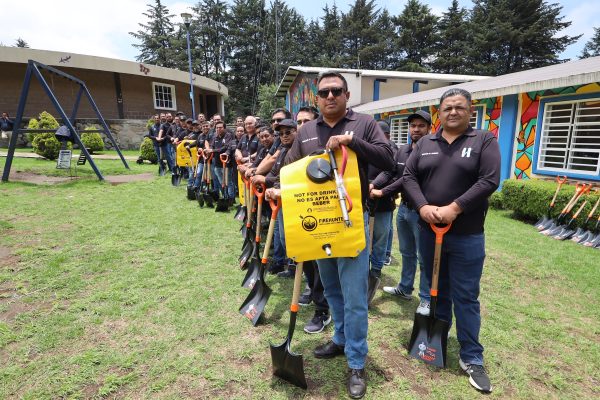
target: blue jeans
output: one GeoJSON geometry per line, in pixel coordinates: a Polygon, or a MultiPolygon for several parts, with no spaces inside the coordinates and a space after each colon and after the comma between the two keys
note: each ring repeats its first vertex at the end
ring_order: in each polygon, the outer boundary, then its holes
{"type": "Polygon", "coordinates": [[[391,256],[392,247],[393,243],[393,230],[391,229],[393,222],[393,213],[394,212],[390,213],[390,227],[388,235],[388,239],[385,257],[386,255],[386,260],[390,258],[391,256]]]}
{"type": "MultiPolygon", "coordinates": [[[[344,347],[349,369],[364,369],[368,348],[367,342],[368,324],[368,311],[367,296],[369,265],[369,255],[366,246],[357,257],[334,258],[317,260],[319,272],[324,289],[325,297],[329,305],[334,322],[334,329],[333,342],[344,347]]],[[[365,240],[368,244],[368,216],[365,212],[365,240]]]]}
{"type": "Polygon", "coordinates": [[[389,234],[391,230],[391,219],[394,211],[384,211],[382,212],[376,212],[374,218],[373,236],[372,247],[370,256],[371,274],[378,277],[381,275],[381,271],[386,260],[386,254],[389,234]]]}
{"type": "Polygon", "coordinates": [[[235,185],[236,187],[235,183],[237,183],[237,170],[235,166],[228,166],[228,175],[227,180],[228,178],[227,187],[227,197],[230,199],[234,199],[236,196],[235,185]]]}
{"type": "Polygon", "coordinates": [[[167,162],[168,167],[171,172],[173,172],[175,167],[175,160],[173,155],[170,149],[173,147],[169,144],[165,144],[164,146],[160,146],[159,148],[159,152],[162,153],[162,157],[160,156],[159,155],[159,160],[163,158],[165,158],[167,162]]]}
{"type": "Polygon", "coordinates": [[[215,190],[218,190],[222,197],[226,198],[227,193],[226,192],[226,188],[222,188],[223,172],[223,168],[219,166],[219,167],[213,165],[212,168],[212,179],[214,186],[215,190]]]}
{"type": "Polygon", "coordinates": [[[398,288],[403,292],[410,295],[414,289],[414,282],[417,264],[419,260],[421,275],[420,273],[419,296],[422,301],[429,302],[430,298],[429,290],[430,286],[428,281],[425,276],[423,268],[423,261],[418,250],[419,236],[419,214],[414,210],[409,209],[404,203],[401,203],[398,209],[397,216],[397,230],[400,252],[402,256],[402,273],[398,288]]]}
{"type": "Polygon", "coordinates": [[[277,220],[274,227],[273,240],[273,265],[278,266],[284,266],[286,262],[286,253],[284,236],[283,225],[283,215],[281,209],[280,209],[277,216],[277,220]]]}
{"type": "Polygon", "coordinates": [[[193,186],[197,188],[200,187],[202,180],[203,171],[204,167],[204,164],[199,162],[197,166],[196,173],[196,177],[193,183],[193,186]]]}
{"type": "MultiPolygon", "coordinates": [[[[479,342],[479,335],[481,322],[480,313],[480,305],[478,298],[480,291],[480,284],[485,256],[485,241],[483,232],[478,234],[464,235],[448,234],[444,236],[442,251],[438,289],[439,293],[437,308],[435,312],[437,318],[451,322],[453,308],[456,319],[457,338],[460,345],[460,358],[467,364],[483,365],[483,347],[479,342]]],[[[428,282],[431,282],[433,264],[434,242],[435,235],[429,228],[422,228],[420,236],[420,247],[428,282]]]]}

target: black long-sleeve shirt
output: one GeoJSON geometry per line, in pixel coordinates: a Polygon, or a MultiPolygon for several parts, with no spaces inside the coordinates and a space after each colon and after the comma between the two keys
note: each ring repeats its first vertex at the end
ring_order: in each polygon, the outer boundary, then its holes
{"type": "Polygon", "coordinates": [[[219,159],[221,153],[225,153],[229,150],[229,146],[230,142],[233,138],[232,135],[226,132],[223,136],[219,137],[218,135],[215,135],[210,143],[210,147],[213,151],[213,162],[218,162],[214,165],[218,168],[223,167],[219,159]]]}
{"type": "Polygon", "coordinates": [[[455,201],[463,211],[453,223],[449,233],[464,234],[483,233],[485,217],[488,207],[488,197],[499,187],[500,171],[500,154],[498,142],[490,131],[473,130],[470,126],[464,133],[450,144],[443,138],[441,129],[434,134],[423,137],[418,143],[407,161],[403,176],[403,191],[417,210],[425,205],[446,206],[455,201]]]}
{"type": "Polygon", "coordinates": [[[347,134],[352,136],[349,146],[357,155],[362,195],[362,202],[365,207],[368,196],[368,181],[367,177],[369,163],[383,170],[391,170],[393,166],[393,154],[389,143],[380,127],[371,116],[354,112],[348,108],[346,115],[331,128],[324,120],[322,115],[316,119],[305,123],[298,132],[295,140],[286,157],[284,164],[288,164],[318,151],[323,151],[328,140],[331,136],[347,134]]]}

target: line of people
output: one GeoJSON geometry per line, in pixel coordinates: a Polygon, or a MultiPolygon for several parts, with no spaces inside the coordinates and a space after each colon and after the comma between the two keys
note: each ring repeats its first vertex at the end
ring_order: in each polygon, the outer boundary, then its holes
{"type": "MultiPolygon", "coordinates": [[[[384,266],[390,264],[393,239],[393,214],[397,209],[396,228],[402,260],[402,272],[397,286],[383,286],[383,293],[412,301],[417,264],[420,268],[417,313],[429,316],[434,237],[428,223],[452,224],[443,245],[437,317],[450,322],[455,315],[461,368],[469,375],[469,382],[480,391],[490,392],[492,388],[487,372],[483,367],[483,347],[479,341],[480,322],[479,287],[485,256],[483,226],[487,209],[487,199],[499,185],[500,156],[497,141],[491,132],[475,130],[470,126],[471,98],[467,90],[449,89],[440,99],[439,117],[441,125],[437,132],[431,132],[432,118],[426,111],[418,110],[408,116],[410,143],[397,147],[390,139],[390,126],[384,121],[377,122],[370,116],[357,113],[346,106],[350,95],[344,76],[335,72],[320,74],[317,83],[317,108],[302,107],[295,117],[286,109],[274,109],[269,126],[253,116],[236,119],[235,132],[228,132],[220,114],[207,121],[201,113],[196,120],[157,114],[149,135],[153,138],[159,159],[165,158],[170,170],[176,167],[170,146],[188,139],[188,147],[202,149],[202,157],[227,160],[213,165],[213,176],[220,195],[232,204],[237,192],[237,172],[255,185],[266,184],[266,198],[277,199],[281,194],[279,171],[285,165],[324,149],[336,150],[344,144],[357,154],[365,222],[365,241],[370,244],[356,257],[320,259],[303,264],[307,286],[299,301],[301,305],[315,304],[315,314],[304,326],[306,333],[319,333],[333,321],[334,331],[332,339],[314,349],[314,357],[325,359],[345,355],[349,369],[347,389],[351,398],[361,398],[366,393],[367,383],[365,365],[367,353],[368,309],[377,291],[384,266]],[[226,185],[222,185],[223,166],[231,171],[226,185]],[[369,215],[372,222],[372,238],[369,238],[369,215]]],[[[283,214],[280,209],[275,227],[272,258],[267,271],[282,278],[295,276],[295,264],[286,256],[283,214]]],[[[198,163],[197,171],[190,168],[188,181],[195,189],[201,185],[203,163],[198,163]]],[[[263,217],[267,219],[271,211],[265,206],[263,217]]]]}

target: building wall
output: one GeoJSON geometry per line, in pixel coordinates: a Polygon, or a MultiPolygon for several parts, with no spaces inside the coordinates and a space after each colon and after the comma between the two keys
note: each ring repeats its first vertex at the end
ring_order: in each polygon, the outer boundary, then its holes
{"type": "Polygon", "coordinates": [[[516,137],[517,144],[516,149],[513,176],[517,179],[529,179],[533,177],[532,169],[533,163],[533,153],[537,135],[537,126],[539,111],[540,100],[544,97],[574,94],[597,93],[600,97],[600,83],[593,83],[585,85],[571,86],[549,90],[523,93],[519,94],[520,110],[519,119],[517,125],[518,131],[516,137]]]}
{"type": "MultiPolygon", "coordinates": [[[[386,82],[379,82],[379,95],[378,99],[374,99],[374,95],[375,77],[362,77],[361,83],[362,87],[362,92],[361,104],[370,102],[376,100],[381,100],[411,93],[413,92],[413,84],[414,80],[410,79],[398,79],[388,78],[386,82]]],[[[419,91],[423,91],[445,86],[447,86],[449,82],[430,80],[428,84],[419,84],[419,91]]]]}

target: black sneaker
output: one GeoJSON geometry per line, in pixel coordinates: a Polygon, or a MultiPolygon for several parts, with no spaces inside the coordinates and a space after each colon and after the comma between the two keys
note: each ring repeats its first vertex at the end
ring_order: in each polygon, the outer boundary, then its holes
{"type": "Polygon", "coordinates": [[[486,371],[482,365],[472,364],[467,364],[462,361],[462,359],[459,359],[459,364],[462,370],[469,375],[469,383],[478,390],[483,392],[488,393],[492,392],[492,386],[486,371]]]}
{"type": "Polygon", "coordinates": [[[299,298],[298,303],[301,306],[308,306],[312,301],[311,291],[310,288],[306,288],[299,298]]]}
{"type": "Polygon", "coordinates": [[[277,276],[283,278],[294,278],[295,276],[295,270],[291,270],[290,269],[277,273],[277,276]]]}
{"type": "Polygon", "coordinates": [[[268,269],[267,272],[270,274],[274,275],[284,271],[284,266],[282,265],[277,265],[271,264],[268,269]]]}
{"type": "Polygon", "coordinates": [[[314,317],[305,325],[304,330],[306,333],[313,334],[319,333],[323,331],[326,326],[330,324],[331,320],[331,316],[328,314],[319,313],[315,313],[314,317]]]}

